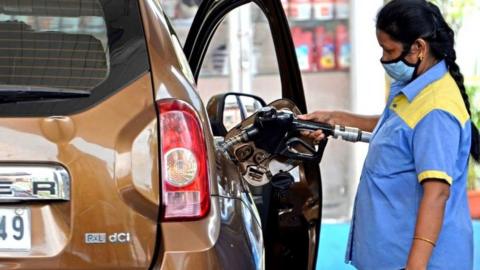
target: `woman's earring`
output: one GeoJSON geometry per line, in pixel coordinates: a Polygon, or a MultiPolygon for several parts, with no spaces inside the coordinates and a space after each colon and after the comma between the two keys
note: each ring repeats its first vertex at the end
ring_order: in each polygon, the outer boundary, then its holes
{"type": "Polygon", "coordinates": [[[423,61],[423,57],[424,59],[423,55],[419,55],[419,60],[422,61],[423,61]]]}

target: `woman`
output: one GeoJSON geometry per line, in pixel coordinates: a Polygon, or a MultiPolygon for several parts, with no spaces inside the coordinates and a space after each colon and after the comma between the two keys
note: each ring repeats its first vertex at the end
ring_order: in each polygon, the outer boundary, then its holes
{"type": "MultiPolygon", "coordinates": [[[[471,270],[473,266],[473,251],[472,228],[466,194],[467,163],[470,153],[477,162],[479,158],[478,130],[470,120],[470,106],[463,82],[463,77],[455,61],[454,34],[434,4],[421,0],[392,0],[379,11],[376,24],[378,41],[383,50],[381,62],[392,80],[387,106],[380,117],[359,116],[344,112],[316,112],[299,117],[302,119],[354,126],[373,133],[357,193],[346,260],[359,269],[406,269],[410,270],[427,269],[471,270]]],[[[318,141],[325,137],[320,130],[307,135],[318,141]]]]}

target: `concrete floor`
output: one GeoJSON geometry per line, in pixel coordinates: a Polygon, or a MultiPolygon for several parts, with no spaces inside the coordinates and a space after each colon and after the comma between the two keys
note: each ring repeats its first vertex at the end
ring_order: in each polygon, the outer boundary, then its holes
{"type": "MultiPolygon", "coordinates": [[[[355,268],[344,263],[344,259],[349,230],[349,224],[323,224],[321,234],[319,253],[316,270],[354,270],[355,268]]],[[[480,270],[480,220],[474,221],[474,236],[475,248],[474,255],[475,261],[474,266],[474,270],[480,270]]]]}

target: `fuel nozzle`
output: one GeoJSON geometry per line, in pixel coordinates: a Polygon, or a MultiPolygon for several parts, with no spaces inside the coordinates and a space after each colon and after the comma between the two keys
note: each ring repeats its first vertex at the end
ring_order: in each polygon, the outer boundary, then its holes
{"type": "Polygon", "coordinates": [[[327,136],[331,136],[336,139],[340,139],[351,142],[364,142],[368,143],[371,137],[371,133],[363,131],[357,128],[339,125],[335,125],[333,126],[325,123],[321,123],[310,121],[295,119],[293,123],[296,129],[301,130],[313,131],[317,130],[321,130],[327,136]]]}
{"type": "Polygon", "coordinates": [[[253,125],[243,130],[238,134],[230,138],[224,142],[223,147],[228,150],[233,146],[239,143],[247,142],[254,138],[257,133],[258,135],[258,129],[254,126],[253,125]]]}
{"type": "Polygon", "coordinates": [[[351,142],[364,142],[369,143],[371,138],[371,133],[367,132],[365,132],[357,128],[352,127],[348,127],[339,125],[335,125],[334,128],[333,134],[332,136],[337,139],[340,138],[343,140],[351,142]]]}

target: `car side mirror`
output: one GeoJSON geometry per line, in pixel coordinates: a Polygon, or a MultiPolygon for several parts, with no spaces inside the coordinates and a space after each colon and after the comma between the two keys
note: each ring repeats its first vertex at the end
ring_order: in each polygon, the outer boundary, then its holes
{"type": "Polygon", "coordinates": [[[229,130],[240,123],[248,117],[253,114],[261,108],[267,106],[264,100],[257,96],[243,93],[230,92],[213,96],[207,103],[207,111],[214,136],[225,136],[229,130]]]}

